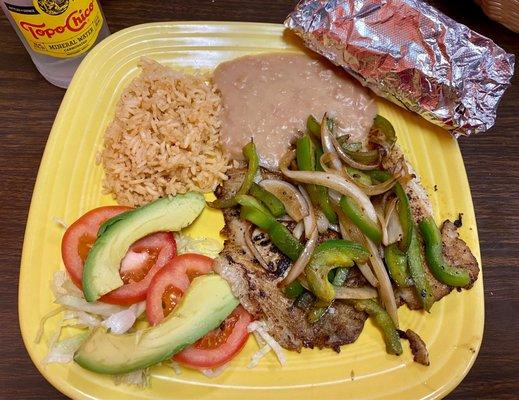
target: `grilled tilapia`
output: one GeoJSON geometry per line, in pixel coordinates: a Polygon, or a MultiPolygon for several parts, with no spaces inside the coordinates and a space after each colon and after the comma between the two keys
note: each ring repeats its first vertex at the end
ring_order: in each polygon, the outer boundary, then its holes
{"type": "MultiPolygon", "coordinates": [[[[395,146],[389,155],[382,160],[382,164],[384,168],[394,173],[405,167],[410,175],[411,173],[412,179],[404,186],[409,199],[412,213],[415,223],[419,223],[422,219],[433,214],[431,205],[425,189],[421,186],[419,178],[405,158],[399,147],[395,146]]],[[[459,236],[457,232],[457,228],[451,221],[447,220],[443,224],[441,228],[443,247],[443,254],[446,261],[452,265],[467,270],[471,279],[465,289],[470,289],[477,278],[479,273],[479,269],[477,261],[467,245],[459,236]]],[[[397,288],[395,291],[399,304],[405,303],[411,309],[420,309],[422,306],[416,293],[413,288],[397,288]]],[[[427,278],[436,302],[451,292],[453,288],[438,281],[432,274],[426,264],[423,265],[426,272],[427,278]]]]}
{"type": "MultiPolygon", "coordinates": [[[[268,270],[262,267],[249,250],[245,242],[245,233],[248,226],[246,221],[241,220],[237,209],[225,209],[224,213],[225,225],[222,233],[226,238],[224,249],[215,262],[215,270],[230,283],[233,292],[239,299],[241,303],[255,318],[266,320],[268,331],[285,349],[300,351],[302,347],[331,347],[338,351],[340,346],[355,341],[363,328],[367,315],[357,311],[346,302],[338,300],[333,303],[333,307],[317,323],[311,324],[306,320],[306,313],[295,305],[293,300],[286,298],[278,287],[279,282],[292,262],[275,248],[270,242],[267,235],[258,230],[254,231],[252,235],[253,241],[267,263],[268,270]]],[[[391,154],[383,159],[383,167],[394,173],[402,168],[406,168],[414,176],[406,185],[406,191],[410,200],[413,216],[417,223],[424,217],[432,214],[432,209],[426,193],[399,149],[395,146],[391,154]]],[[[454,265],[468,270],[471,280],[466,289],[470,288],[477,278],[479,270],[477,263],[469,248],[458,236],[455,224],[446,220],[441,229],[444,248],[444,255],[447,261],[454,265]]],[[[235,169],[229,172],[229,179],[215,191],[218,198],[228,198],[235,194],[243,180],[245,169],[235,169]]],[[[412,309],[421,308],[421,304],[413,288],[395,288],[395,293],[400,306],[405,303],[412,309]]],[[[437,281],[428,269],[427,265],[423,265],[436,301],[451,292],[452,288],[437,281]]],[[[355,287],[367,285],[365,279],[354,266],[345,286],[355,287]]],[[[262,177],[282,179],[281,175],[262,169],[262,177]]],[[[329,239],[333,233],[319,240],[329,239]]]]}
{"type": "MultiPolygon", "coordinates": [[[[280,345],[287,349],[300,351],[302,347],[317,348],[329,347],[339,351],[340,346],[355,341],[362,330],[367,317],[365,313],[356,311],[353,307],[341,301],[334,302],[333,306],[318,322],[311,324],[307,321],[306,312],[296,306],[293,300],[286,298],[278,287],[281,278],[292,262],[272,245],[266,235],[257,230],[252,233],[253,242],[269,266],[269,271],[265,270],[250,252],[245,242],[245,233],[248,223],[241,220],[237,209],[224,209],[225,227],[222,232],[226,239],[224,249],[215,262],[215,270],[230,283],[233,292],[247,311],[256,318],[266,320],[268,331],[280,345]]],[[[217,189],[217,197],[227,197],[235,193],[243,179],[244,170],[235,170],[229,173],[230,179],[217,189]]],[[[357,270],[350,273],[346,285],[354,287],[366,285],[364,279],[357,270]]],[[[263,170],[263,176],[272,178],[273,174],[263,170]]],[[[331,238],[332,232],[325,239],[331,238]]]]}

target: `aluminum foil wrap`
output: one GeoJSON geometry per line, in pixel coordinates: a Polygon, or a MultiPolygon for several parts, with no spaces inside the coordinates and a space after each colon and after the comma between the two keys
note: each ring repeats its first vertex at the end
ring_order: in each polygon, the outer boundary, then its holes
{"type": "Polygon", "coordinates": [[[458,23],[422,1],[416,0],[302,0],[287,18],[284,24],[302,37],[307,46],[343,68],[378,95],[419,114],[426,119],[451,131],[457,136],[486,131],[494,124],[498,102],[509,85],[514,70],[514,56],[505,52],[491,40],[458,23]]]}

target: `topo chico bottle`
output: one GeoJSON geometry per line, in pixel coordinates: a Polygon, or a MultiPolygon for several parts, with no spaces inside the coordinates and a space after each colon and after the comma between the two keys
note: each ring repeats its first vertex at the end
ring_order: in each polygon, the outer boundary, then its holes
{"type": "Polygon", "coordinates": [[[95,45],[110,34],[107,24],[99,4],[98,0],[0,0],[0,5],[31,57],[38,70],[48,81],[57,86],[64,88],[68,86],[75,71],[86,54],[95,45]]]}

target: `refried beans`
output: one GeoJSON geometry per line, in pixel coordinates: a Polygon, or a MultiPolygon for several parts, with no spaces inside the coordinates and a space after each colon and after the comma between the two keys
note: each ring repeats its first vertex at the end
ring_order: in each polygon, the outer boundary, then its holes
{"type": "Polygon", "coordinates": [[[350,141],[364,142],[377,112],[376,105],[366,90],[345,73],[326,61],[312,58],[304,54],[292,53],[271,53],[243,57],[220,64],[214,72],[214,81],[222,96],[223,104],[223,118],[221,132],[222,144],[233,159],[242,160],[241,148],[253,138],[263,166],[275,170],[281,157],[305,128],[307,118],[311,113],[320,121],[326,111],[337,118],[341,133],[350,135],[350,141]]]}

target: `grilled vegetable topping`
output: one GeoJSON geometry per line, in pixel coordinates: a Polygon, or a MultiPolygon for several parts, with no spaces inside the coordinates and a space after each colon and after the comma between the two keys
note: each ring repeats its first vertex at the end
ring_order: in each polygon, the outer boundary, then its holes
{"type": "Polygon", "coordinates": [[[328,279],[328,273],[333,269],[339,267],[350,267],[357,263],[363,263],[367,261],[369,257],[369,252],[364,247],[357,243],[344,240],[327,240],[319,245],[314,252],[310,261],[305,270],[306,277],[313,293],[321,300],[329,304],[335,298],[335,291],[333,286],[328,279]]]}
{"type": "Polygon", "coordinates": [[[253,182],[250,189],[249,193],[264,204],[265,204],[274,217],[280,217],[286,214],[285,208],[282,202],[273,194],[268,191],[257,184],[253,182]]]}
{"type": "Polygon", "coordinates": [[[386,247],[384,251],[384,256],[386,264],[388,268],[389,273],[391,277],[396,284],[401,287],[408,287],[412,285],[412,279],[410,278],[407,266],[407,262],[408,262],[406,254],[400,251],[395,243],[393,243],[386,247]]]}
{"type": "Polygon", "coordinates": [[[259,158],[257,154],[254,142],[251,141],[243,147],[242,151],[244,156],[247,160],[248,164],[248,170],[246,174],[243,182],[241,186],[236,195],[228,199],[218,199],[210,203],[209,203],[211,207],[223,209],[224,208],[229,208],[237,205],[236,196],[243,195],[248,193],[254,181],[254,178],[258,170],[259,166],[259,158]]]}
{"type": "MultiPolygon", "coordinates": [[[[316,147],[313,143],[311,138],[307,135],[305,135],[296,142],[296,156],[298,169],[301,171],[316,171],[316,147]]],[[[319,207],[331,223],[337,223],[337,217],[331,206],[328,195],[328,189],[322,186],[313,184],[307,184],[305,185],[311,200],[312,204],[319,207]]]]}
{"type": "Polygon", "coordinates": [[[382,331],[386,345],[386,351],[390,354],[401,355],[403,351],[398,332],[395,325],[389,315],[378,303],[373,300],[350,300],[356,310],[365,312],[373,318],[374,322],[382,331]]]}
{"type": "Polygon", "coordinates": [[[411,242],[407,253],[408,259],[408,265],[410,274],[413,280],[416,292],[425,311],[429,311],[431,308],[435,300],[428,281],[425,270],[425,262],[420,241],[418,235],[417,229],[413,227],[411,238],[411,242]]]}
{"type": "Polygon", "coordinates": [[[382,240],[382,232],[378,224],[369,219],[355,203],[352,199],[347,196],[342,196],[340,202],[340,206],[342,210],[346,215],[360,230],[363,233],[374,242],[377,244],[380,244],[382,240]]]}
{"type": "Polygon", "coordinates": [[[444,260],[442,252],[442,240],[440,231],[431,215],[423,219],[419,224],[420,229],[424,238],[425,244],[425,253],[428,265],[433,275],[441,282],[453,287],[464,287],[470,283],[470,278],[468,272],[464,270],[448,264],[444,260]]]}

